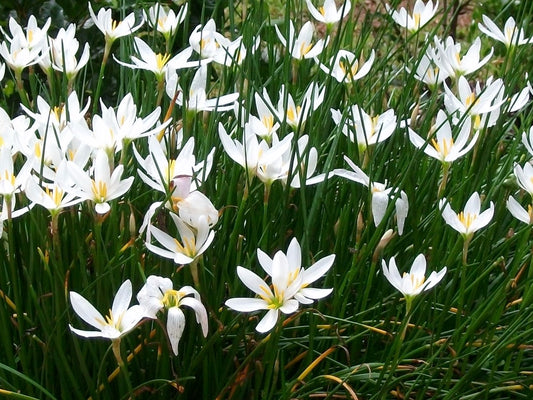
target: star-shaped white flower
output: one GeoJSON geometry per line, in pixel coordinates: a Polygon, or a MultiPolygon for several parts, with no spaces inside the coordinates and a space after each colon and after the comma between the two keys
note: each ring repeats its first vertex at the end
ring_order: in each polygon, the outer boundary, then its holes
{"type": "Polygon", "coordinates": [[[111,308],[108,315],[104,317],[93,305],[77,292],[71,291],[69,296],[72,307],[78,316],[88,324],[97,329],[96,331],[81,330],[73,327],[69,324],[70,330],[76,334],[88,338],[99,337],[116,340],[134,329],[144,316],[142,306],[136,305],[129,307],[132,295],[132,288],[131,281],[128,279],[121,285],[116,294],[111,308]]]}
{"type": "Polygon", "coordinates": [[[382,260],[382,269],[385,276],[390,283],[407,298],[416,296],[422,292],[430,289],[440,282],[446,273],[447,268],[443,267],[438,273],[434,271],[430,274],[428,278],[425,277],[426,267],[426,260],[423,254],[419,254],[415,259],[410,269],[409,273],[400,274],[396,265],[395,257],[390,258],[388,267],[385,260],[382,260]]]}
{"type": "Polygon", "coordinates": [[[506,20],[503,31],[486,15],[482,15],[484,25],[481,23],[478,24],[480,31],[492,38],[505,44],[506,47],[517,46],[533,43],[533,38],[525,38],[525,34],[522,28],[518,29],[514,18],[511,16],[506,20]]]}
{"type": "Polygon", "coordinates": [[[482,212],[480,212],[481,202],[478,192],[474,192],[467,201],[464,210],[458,213],[452,210],[452,209],[446,198],[441,199],[439,203],[439,208],[442,209],[442,215],[446,223],[462,235],[463,237],[468,238],[472,236],[474,232],[486,226],[491,221],[494,214],[494,205],[492,201],[490,203],[489,208],[482,212]]]}

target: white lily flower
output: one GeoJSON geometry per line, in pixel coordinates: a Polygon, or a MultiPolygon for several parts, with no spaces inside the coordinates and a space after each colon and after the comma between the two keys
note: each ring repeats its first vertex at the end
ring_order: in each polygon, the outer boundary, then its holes
{"type": "Polygon", "coordinates": [[[327,74],[332,76],[339,82],[352,83],[366,76],[370,70],[375,58],[375,51],[372,49],[370,56],[365,63],[360,62],[352,52],[340,49],[337,54],[330,59],[330,67],[327,66],[319,62],[318,58],[315,58],[321,69],[327,74]]]}
{"type": "MultiPolygon", "coordinates": [[[[418,62],[414,76],[418,80],[425,83],[431,87],[435,87],[445,81],[449,76],[448,72],[445,70],[439,69],[433,60],[433,58],[428,55],[430,51],[422,55],[418,62]]],[[[410,70],[407,68],[408,72],[410,70]]]]}
{"type": "Polygon", "coordinates": [[[532,157],[533,157],[533,126],[529,129],[529,133],[523,132],[522,135],[522,142],[532,157]]]}
{"type": "Polygon", "coordinates": [[[51,17],[48,18],[42,28],[38,28],[36,16],[30,15],[25,29],[27,33],[24,33],[24,29],[19,25],[13,17],[10,17],[9,22],[9,29],[11,34],[11,38],[0,26],[0,30],[8,42],[11,42],[15,40],[19,41],[21,47],[31,50],[41,50],[45,45],[47,36],[47,32],[51,24],[51,17]]]}
{"type": "Polygon", "coordinates": [[[279,39],[282,44],[292,56],[294,58],[298,60],[314,58],[321,54],[327,43],[324,39],[320,39],[313,44],[314,25],[308,20],[302,27],[297,38],[295,35],[294,23],[290,19],[289,24],[289,28],[288,39],[285,38],[280,31],[277,25],[275,25],[276,32],[279,39]]]}
{"type": "Polygon", "coordinates": [[[444,43],[436,36],[434,38],[435,48],[428,48],[428,52],[435,63],[440,70],[445,71],[450,77],[454,79],[462,75],[467,75],[476,71],[488,62],[493,53],[493,47],[487,56],[480,61],[481,41],[478,36],[473,43],[464,56],[460,56],[461,48],[461,43],[456,43],[452,37],[447,37],[444,43]]]}
{"type": "Polygon", "coordinates": [[[156,319],[157,313],[163,310],[167,310],[167,333],[174,355],[178,355],[178,346],[184,330],[185,324],[185,316],[180,307],[185,306],[190,308],[195,312],[196,322],[201,326],[203,336],[206,337],[208,332],[208,317],[206,309],[202,303],[198,292],[190,286],[185,286],[178,290],[173,289],[173,284],[171,279],[153,275],[148,276],[145,284],[140,290],[137,295],[137,299],[140,305],[144,310],[144,314],[147,318],[156,319]]]}
{"type": "Polygon", "coordinates": [[[527,192],[533,197],[533,166],[530,162],[526,162],[523,168],[518,164],[514,164],[514,174],[520,187],[527,192]]]}
{"type": "Polygon", "coordinates": [[[198,25],[192,32],[189,37],[189,43],[195,52],[199,54],[200,58],[206,60],[206,62],[212,61],[219,51],[230,44],[230,40],[226,38],[216,30],[216,22],[211,18],[204,26],[198,25]]]}
{"type": "MultiPolygon", "coordinates": [[[[360,150],[363,151],[369,146],[382,142],[389,138],[395,131],[397,123],[397,119],[394,110],[390,109],[379,115],[375,116],[368,115],[363,109],[354,104],[349,110],[347,118],[342,126],[342,131],[353,143],[357,143],[360,150]]],[[[340,125],[342,121],[342,113],[338,110],[331,109],[332,117],[336,125],[340,125]]]]}
{"type": "Polygon", "coordinates": [[[167,40],[175,34],[179,25],[184,21],[188,10],[188,3],[185,3],[176,14],[172,9],[167,9],[157,2],[156,4],[149,8],[148,13],[145,17],[149,23],[150,27],[154,28],[164,36],[166,40],[167,40]]]}
{"type": "Polygon", "coordinates": [[[327,25],[333,24],[338,22],[348,15],[351,8],[351,4],[350,0],[347,0],[343,3],[342,3],[338,9],[335,0],[324,0],[323,5],[317,8],[314,6],[310,0],[306,0],[307,7],[312,16],[318,21],[323,23],[327,25]]]}
{"type": "Polygon", "coordinates": [[[475,90],[471,90],[470,86],[467,80],[464,76],[460,76],[457,82],[459,97],[455,96],[444,82],[445,93],[444,102],[446,109],[450,115],[458,113],[460,117],[466,115],[470,116],[473,120],[473,128],[477,130],[485,126],[489,127],[495,124],[498,116],[501,105],[505,103],[504,94],[505,87],[501,78],[493,81],[492,76],[488,78],[485,86],[483,90],[477,81],[475,90]]]}
{"type": "Polygon", "coordinates": [[[146,244],[147,249],[160,256],[171,259],[177,264],[188,264],[203,253],[210,245],[214,238],[214,231],[210,230],[208,221],[206,217],[202,215],[197,218],[197,226],[193,228],[187,224],[176,214],[170,213],[172,219],[178,231],[181,242],[167,233],[149,223],[147,227],[146,244]],[[151,244],[152,235],[163,247],[161,247],[151,244]]]}
{"type": "Polygon", "coordinates": [[[7,65],[18,75],[23,69],[38,62],[40,57],[39,58],[40,49],[31,49],[27,47],[24,47],[19,38],[15,37],[9,44],[9,49],[6,41],[2,41],[0,44],[0,54],[4,59],[7,65]]]}
{"type": "Polygon", "coordinates": [[[111,43],[118,38],[130,35],[142,27],[144,20],[143,18],[138,25],[135,25],[135,14],[131,13],[125,17],[123,21],[115,21],[112,17],[112,10],[103,8],[98,11],[98,15],[95,14],[89,1],[88,6],[90,15],[92,20],[97,27],[105,36],[106,42],[111,43]]]}
{"type": "Polygon", "coordinates": [[[281,86],[279,98],[277,106],[277,113],[279,121],[285,121],[295,130],[296,130],[304,126],[307,119],[312,111],[314,111],[323,103],[325,94],[325,87],[321,87],[317,84],[313,82],[308,87],[299,105],[297,105],[289,92],[285,97],[285,85],[281,86]]]}
{"type": "Polygon", "coordinates": [[[409,127],[409,138],[412,144],[416,147],[423,150],[427,155],[436,159],[444,163],[450,163],[461,157],[472,149],[478,137],[478,130],[470,140],[471,123],[469,118],[462,123],[459,134],[455,140],[452,136],[452,127],[444,111],[439,110],[436,121],[431,130],[436,137],[431,139],[430,144],[417,134],[409,127]]]}
{"type": "Polygon", "coordinates": [[[270,258],[267,254],[260,249],[257,249],[257,254],[260,264],[266,273],[271,276],[275,273],[273,270],[276,257],[279,254],[277,262],[283,261],[287,263],[289,271],[289,286],[295,281],[300,281],[300,290],[293,296],[301,304],[312,304],[313,300],[317,300],[328,296],[333,290],[332,288],[328,289],[310,288],[309,285],[319,279],[327,273],[333,264],[335,258],[335,254],[330,255],[322,258],[306,269],[301,266],[301,248],[296,238],[293,238],[288,247],[286,254],[281,251],[277,252],[274,258],[270,258]]]}
{"type": "Polygon", "coordinates": [[[433,7],[433,1],[429,0],[426,4],[421,0],[416,0],[412,15],[403,7],[398,11],[392,10],[388,4],[385,5],[388,12],[397,24],[411,32],[415,32],[419,30],[429,22],[435,15],[438,9],[438,0],[433,7]]]}
{"type": "Polygon", "coordinates": [[[481,203],[478,192],[474,192],[467,201],[464,210],[456,214],[452,209],[446,198],[441,199],[439,203],[439,209],[442,209],[442,215],[446,223],[466,238],[471,237],[473,233],[487,225],[492,219],[494,212],[494,206],[493,202],[490,202],[489,208],[480,213],[481,203]]]}
{"type": "Polygon", "coordinates": [[[505,44],[507,48],[514,46],[519,46],[525,44],[529,44],[533,43],[533,38],[526,39],[523,28],[517,29],[516,22],[512,16],[509,17],[505,23],[503,31],[486,15],[482,15],[484,26],[481,22],[477,24],[481,32],[492,38],[505,44]]]}
{"type": "Polygon", "coordinates": [[[511,195],[506,202],[506,206],[512,215],[519,220],[529,225],[533,224],[533,206],[530,204],[528,204],[527,210],[523,208],[517,200],[511,195]]]}
{"type": "Polygon", "coordinates": [[[55,176],[55,180],[51,183],[41,182],[35,177],[29,178],[26,185],[25,192],[26,196],[32,203],[40,205],[48,210],[51,215],[55,215],[62,209],[77,204],[83,200],[74,194],[66,191],[64,183],[69,181],[66,160],[59,167],[55,176]]]}
{"type": "Polygon", "coordinates": [[[446,273],[447,268],[443,267],[438,273],[434,271],[430,274],[428,278],[425,277],[426,267],[426,260],[423,254],[419,254],[415,259],[412,265],[409,273],[400,274],[396,265],[395,257],[391,257],[388,267],[385,260],[382,260],[382,269],[385,276],[390,283],[407,298],[411,298],[418,295],[424,291],[428,291],[440,282],[446,273]]]}
{"type": "Polygon", "coordinates": [[[24,164],[16,174],[13,161],[13,156],[10,149],[7,147],[2,147],[0,150],[0,196],[10,199],[17,193],[24,191],[28,180],[30,177],[31,167],[31,163],[27,161],[24,164]]]}
{"type": "Polygon", "coordinates": [[[55,39],[49,37],[49,47],[42,51],[43,55],[39,62],[41,68],[45,71],[51,68],[66,74],[68,80],[73,79],[82,68],[86,65],[89,60],[89,44],[85,43],[83,51],[78,61],[77,56],[79,46],[79,41],[75,38],[76,28],[76,24],[70,24],[67,29],[61,28],[58,32],[55,39]]]}
{"type": "Polygon", "coordinates": [[[125,166],[121,165],[117,166],[111,174],[108,156],[104,150],[99,149],[93,162],[92,174],[93,178],[78,165],[72,161],[67,161],[68,170],[74,185],[66,190],[85,200],[92,200],[95,204],[95,211],[99,214],[104,214],[108,212],[111,207],[108,202],[121,196],[129,190],[135,177],[129,177],[125,179],[120,179],[125,166]]]}
{"type": "Polygon", "coordinates": [[[69,324],[70,330],[77,335],[89,338],[100,337],[110,339],[114,341],[120,338],[135,328],[140,321],[144,316],[142,306],[136,305],[129,307],[132,295],[132,288],[131,281],[128,279],[121,285],[116,294],[111,308],[108,315],[104,317],[93,305],[77,292],[71,291],[69,296],[72,307],[78,316],[88,324],[97,329],[96,331],[89,331],[77,329],[69,324]]]}
{"type": "Polygon", "coordinates": [[[285,174],[283,170],[283,155],[290,150],[293,133],[288,135],[280,141],[274,133],[272,137],[272,147],[264,139],[259,142],[255,133],[249,130],[245,130],[242,143],[230,137],[226,132],[222,124],[219,124],[219,136],[227,155],[244,168],[249,176],[257,175],[264,183],[271,183],[275,180],[282,179],[285,174]]]}
{"type": "MultiPolygon", "coordinates": [[[[375,226],[377,227],[383,219],[387,211],[389,199],[394,197],[398,191],[393,188],[387,187],[387,183],[371,182],[369,177],[351,160],[346,156],[343,157],[352,170],[340,169],[334,169],[333,174],[353,181],[362,184],[371,190],[371,208],[375,226]]],[[[401,190],[399,195],[396,199],[395,206],[398,231],[399,235],[403,234],[404,223],[408,213],[409,205],[407,195],[401,190]]]]}
{"type": "Polygon", "coordinates": [[[215,98],[207,99],[206,89],[207,83],[207,65],[202,65],[195,74],[188,92],[188,98],[184,101],[183,91],[178,84],[178,74],[171,73],[166,85],[166,93],[173,100],[176,91],[179,93],[176,99],[177,104],[185,107],[187,111],[195,112],[204,111],[226,111],[234,108],[234,104],[237,100],[239,96],[237,92],[220,96],[215,98]]]}
{"type": "Polygon", "coordinates": [[[169,54],[155,53],[148,44],[136,36],[134,39],[136,49],[140,57],[132,56],[131,57],[133,64],[126,63],[114,58],[119,64],[132,69],[141,69],[153,72],[158,80],[164,79],[168,70],[174,70],[198,66],[198,61],[188,61],[193,51],[191,47],[186,48],[171,58],[169,54]]]}
{"type": "MultiPolygon", "coordinates": [[[[244,122],[244,118],[240,118],[243,123],[241,123],[245,131],[250,131],[256,134],[260,138],[268,142],[271,142],[272,135],[276,133],[280,126],[279,122],[277,122],[277,113],[265,88],[263,88],[262,95],[256,92],[254,95],[257,112],[257,116],[253,115],[248,115],[248,120],[244,122]]],[[[243,117],[248,114],[248,111],[240,104],[236,102],[234,111],[238,119],[240,116],[239,111],[243,117]]]]}

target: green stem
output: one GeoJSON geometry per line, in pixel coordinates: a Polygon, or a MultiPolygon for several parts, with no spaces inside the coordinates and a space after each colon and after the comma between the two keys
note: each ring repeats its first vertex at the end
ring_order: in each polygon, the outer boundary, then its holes
{"type": "Polygon", "coordinates": [[[105,69],[113,41],[106,38],[104,53],[102,61],[98,78],[97,87],[94,98],[93,103],[93,115],[97,113],[98,107],[102,85],[105,69]]]}
{"type": "Polygon", "coordinates": [[[117,362],[120,369],[123,374],[128,389],[128,393],[130,394],[130,399],[134,399],[133,387],[130,378],[126,363],[122,359],[120,347],[121,341],[120,337],[117,339],[112,340],[112,350],[117,362]]]}
{"type": "Polygon", "coordinates": [[[442,179],[439,185],[438,190],[438,199],[442,199],[443,198],[448,178],[450,166],[450,163],[446,162],[442,163],[443,168],[442,179]]]}
{"type": "Polygon", "coordinates": [[[29,98],[24,86],[22,78],[22,71],[21,69],[17,69],[16,71],[15,69],[15,76],[17,91],[23,104],[28,108],[31,108],[29,98]]]}

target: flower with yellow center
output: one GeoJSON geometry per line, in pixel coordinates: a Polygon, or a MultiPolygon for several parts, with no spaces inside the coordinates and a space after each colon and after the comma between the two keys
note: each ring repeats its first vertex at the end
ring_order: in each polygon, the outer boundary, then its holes
{"type": "Polygon", "coordinates": [[[67,161],[68,171],[73,182],[73,186],[65,189],[66,191],[75,195],[83,200],[90,200],[95,203],[95,211],[100,214],[106,214],[111,208],[108,202],[121,196],[128,191],[133,182],[134,177],[129,177],[123,180],[121,178],[124,166],[122,165],[117,166],[111,174],[108,156],[104,150],[99,150],[93,163],[93,177],[91,178],[79,165],[72,161],[67,161]]]}
{"type": "Polygon", "coordinates": [[[425,277],[426,267],[426,260],[423,254],[419,254],[415,259],[408,274],[405,271],[401,276],[400,274],[393,256],[389,261],[388,267],[386,261],[382,259],[382,269],[385,276],[392,286],[402,293],[407,299],[416,296],[422,292],[430,289],[440,282],[444,276],[448,268],[444,267],[438,272],[433,271],[428,278],[425,277]]]}
{"type": "Polygon", "coordinates": [[[338,22],[348,15],[351,8],[351,4],[350,0],[347,0],[337,8],[335,0],[324,0],[323,6],[315,7],[310,0],[306,0],[307,7],[312,16],[319,22],[323,23],[327,25],[331,25],[338,22]]]}
{"type": "Polygon", "coordinates": [[[426,4],[421,0],[416,0],[411,17],[410,13],[403,7],[398,10],[400,11],[391,10],[389,4],[385,4],[387,9],[393,19],[397,24],[411,32],[416,32],[428,23],[435,15],[438,9],[438,2],[437,0],[434,7],[432,0],[429,0],[426,4]]]}
{"type": "Polygon", "coordinates": [[[188,11],[188,3],[185,3],[176,14],[173,9],[168,9],[157,3],[150,7],[150,8],[145,16],[150,26],[154,28],[164,36],[167,41],[176,33],[178,27],[184,20],[188,11]]]}
{"type": "Polygon", "coordinates": [[[319,64],[320,68],[327,74],[333,76],[338,82],[347,83],[352,83],[366,76],[370,70],[375,58],[375,52],[373,49],[370,55],[366,62],[363,62],[362,55],[360,55],[361,60],[358,59],[355,54],[349,51],[340,49],[337,54],[330,59],[329,66],[323,65],[317,58],[316,60],[319,64]]]}
{"type": "Polygon", "coordinates": [[[471,123],[470,119],[466,119],[460,127],[460,131],[455,140],[452,135],[452,127],[445,112],[439,109],[436,120],[431,130],[434,136],[426,141],[416,133],[409,127],[409,138],[413,145],[425,152],[429,156],[439,160],[443,163],[450,163],[461,157],[469,151],[474,145],[478,137],[478,131],[470,140],[471,123]]]}
{"type": "Polygon", "coordinates": [[[324,39],[320,39],[313,44],[313,34],[315,29],[313,24],[308,20],[302,27],[297,38],[296,36],[293,22],[289,20],[289,27],[288,40],[283,36],[277,25],[275,25],[276,32],[280,41],[290,54],[294,58],[298,60],[314,58],[321,54],[327,43],[324,39]]]}
{"type": "Polygon", "coordinates": [[[96,26],[105,36],[106,42],[113,43],[116,38],[130,35],[141,27],[144,22],[144,17],[137,26],[135,23],[135,14],[131,13],[124,18],[124,20],[120,21],[113,20],[112,15],[112,10],[108,8],[109,9],[101,8],[96,16],[89,1],[88,5],[90,16],[96,26]]]}
{"type": "Polygon", "coordinates": [[[527,210],[523,208],[517,200],[512,196],[507,199],[506,205],[508,209],[514,217],[523,222],[530,225],[533,224],[533,208],[532,204],[528,204],[527,210]]]}
{"type": "Polygon", "coordinates": [[[193,227],[184,222],[177,214],[171,212],[170,214],[178,231],[180,239],[174,237],[151,224],[151,222],[147,224],[146,245],[147,249],[163,257],[171,259],[177,264],[189,264],[196,258],[202,254],[209,246],[214,238],[214,231],[210,230],[208,221],[205,215],[198,216],[196,220],[197,226],[193,227]],[[163,247],[159,247],[151,243],[152,236],[163,247]]]}
{"type": "Polygon", "coordinates": [[[138,305],[129,307],[132,295],[132,286],[130,280],[126,280],[120,287],[117,292],[111,308],[105,317],[95,309],[93,305],[77,292],[71,291],[69,296],[72,307],[78,316],[88,324],[97,329],[96,331],[89,331],[77,329],[69,325],[71,331],[77,335],[89,338],[96,337],[101,337],[113,340],[117,340],[130,331],[135,328],[140,321],[145,315],[142,307],[138,305]]]}
{"type": "Polygon", "coordinates": [[[167,332],[174,355],[178,355],[178,347],[185,325],[185,316],[180,307],[186,306],[192,309],[195,313],[197,323],[201,325],[203,336],[207,336],[208,330],[208,318],[206,310],[201,301],[199,293],[192,286],[185,286],[178,290],[173,289],[173,284],[171,279],[153,275],[149,275],[145,284],[137,294],[137,299],[144,311],[143,315],[152,319],[156,319],[160,311],[167,310],[167,332]]]}
{"type": "Polygon", "coordinates": [[[446,223],[462,235],[465,239],[469,239],[478,230],[486,226],[491,221],[494,214],[494,206],[493,202],[490,202],[489,208],[482,212],[480,212],[481,202],[478,192],[474,192],[467,201],[464,210],[458,213],[452,210],[451,207],[445,197],[439,203],[439,208],[442,209],[442,215],[446,223]]]}
{"type": "Polygon", "coordinates": [[[198,66],[198,61],[189,61],[193,51],[191,47],[186,48],[171,58],[171,54],[163,54],[154,52],[150,46],[140,38],[134,37],[134,44],[138,56],[131,55],[132,64],[125,63],[115,58],[118,63],[126,67],[133,69],[141,69],[153,72],[158,80],[164,80],[168,70],[176,71],[178,69],[189,68],[194,66],[198,66]]]}
{"type": "Polygon", "coordinates": [[[267,284],[263,279],[253,272],[240,266],[237,267],[237,273],[243,284],[259,296],[255,298],[232,298],[227,300],[225,304],[230,308],[240,312],[250,312],[260,310],[267,310],[266,314],[256,327],[257,331],[262,333],[270,331],[275,325],[279,317],[279,313],[290,314],[296,311],[300,304],[311,304],[314,300],[322,298],[330,294],[333,289],[319,289],[307,287],[313,282],[325,274],[334,262],[335,254],[323,258],[307,269],[301,268],[301,250],[297,240],[293,238],[286,254],[278,250],[272,259],[258,248],[258,258],[262,267],[272,278],[272,285],[267,284]]]}
{"type": "Polygon", "coordinates": [[[506,47],[518,46],[533,43],[533,38],[525,38],[525,34],[522,28],[518,29],[515,21],[512,16],[506,20],[503,32],[488,16],[484,15],[482,17],[484,25],[481,23],[478,24],[480,31],[492,38],[505,44],[506,47]]]}

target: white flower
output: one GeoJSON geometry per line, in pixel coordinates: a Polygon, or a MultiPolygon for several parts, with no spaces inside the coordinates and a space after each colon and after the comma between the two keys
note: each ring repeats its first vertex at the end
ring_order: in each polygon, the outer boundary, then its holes
{"type": "Polygon", "coordinates": [[[111,208],[108,202],[121,196],[129,190],[133,182],[134,178],[130,176],[122,181],[121,176],[124,168],[122,164],[118,166],[111,173],[108,156],[105,151],[99,149],[94,160],[92,171],[93,178],[77,164],[72,161],[68,161],[68,170],[74,185],[66,190],[85,200],[92,200],[95,204],[95,211],[99,214],[106,214],[111,208]]]}
{"type": "Polygon", "coordinates": [[[145,284],[137,294],[137,300],[144,311],[144,315],[149,318],[153,319],[157,319],[157,313],[163,309],[167,309],[167,332],[174,355],[178,355],[178,346],[185,327],[185,316],[180,307],[186,306],[192,309],[195,313],[197,323],[201,325],[203,336],[206,337],[208,332],[208,319],[207,312],[201,301],[199,293],[193,288],[189,286],[185,286],[178,290],[173,289],[173,282],[168,278],[164,278],[159,276],[149,275],[145,284]]]}
{"type": "Polygon", "coordinates": [[[112,43],[115,39],[129,35],[138,30],[144,24],[144,19],[142,19],[138,25],[135,25],[135,14],[131,13],[125,17],[123,21],[115,21],[112,17],[112,9],[101,8],[96,16],[89,1],[88,5],[91,18],[94,23],[97,27],[105,36],[106,42],[112,43]]]}
{"type": "Polygon", "coordinates": [[[287,40],[280,31],[277,25],[275,25],[276,32],[280,41],[290,54],[294,58],[299,60],[304,59],[308,59],[316,57],[321,54],[326,44],[325,39],[320,39],[313,45],[313,40],[314,26],[309,20],[304,24],[301,29],[297,38],[295,35],[295,31],[292,19],[289,22],[289,35],[287,40]]]}
{"type": "Polygon", "coordinates": [[[522,133],[522,142],[532,157],[533,157],[533,125],[529,130],[529,134],[525,132],[522,133]]]}
{"type": "Polygon", "coordinates": [[[279,98],[277,106],[277,113],[279,121],[284,121],[295,130],[300,129],[305,125],[305,123],[311,112],[316,110],[321,105],[324,100],[325,92],[325,87],[321,87],[317,84],[313,82],[308,87],[299,105],[296,104],[290,93],[285,94],[285,85],[281,86],[279,98]]]}
{"type": "MultiPolygon", "coordinates": [[[[397,192],[394,188],[388,188],[385,184],[377,182],[371,182],[369,177],[356,165],[346,156],[343,157],[353,171],[342,169],[334,169],[333,174],[353,181],[362,184],[370,189],[372,194],[371,207],[375,226],[379,225],[383,219],[387,211],[389,198],[394,198],[397,192]]],[[[409,205],[407,195],[401,190],[396,200],[395,205],[398,229],[400,235],[403,233],[404,223],[408,213],[409,205]]]]}
{"type": "Polygon", "coordinates": [[[452,37],[448,37],[443,44],[437,36],[434,37],[435,48],[428,48],[428,52],[439,69],[445,72],[449,76],[454,79],[462,75],[467,75],[476,71],[488,62],[493,52],[492,47],[489,54],[480,60],[481,41],[478,36],[473,43],[464,56],[460,56],[461,47],[461,43],[456,43],[452,37]]]}
{"type": "Polygon", "coordinates": [[[446,223],[466,238],[470,237],[473,233],[487,225],[492,219],[494,212],[494,205],[492,201],[486,211],[480,212],[481,202],[478,192],[474,192],[467,201],[464,210],[456,214],[452,209],[446,198],[441,199],[439,203],[439,208],[443,210],[442,215],[446,223]]]}
{"type": "MultiPolygon", "coordinates": [[[[428,86],[433,87],[438,85],[443,82],[448,78],[449,74],[444,70],[438,68],[432,58],[428,55],[427,51],[418,61],[415,72],[414,77],[419,80],[427,84],[428,86]]],[[[406,70],[410,71],[409,69],[406,70]]]]}
{"type": "Polygon", "coordinates": [[[207,99],[206,87],[207,85],[207,65],[202,65],[196,72],[191,83],[186,100],[184,101],[183,91],[178,84],[178,75],[172,72],[167,80],[166,89],[167,94],[172,100],[177,90],[178,94],[176,102],[179,106],[184,105],[187,111],[197,112],[202,111],[225,111],[233,109],[235,101],[238,99],[239,95],[237,92],[220,96],[215,98],[207,99]]]}
{"type": "Polygon", "coordinates": [[[9,49],[6,41],[2,41],[0,44],[0,54],[4,59],[6,63],[11,69],[17,73],[19,73],[25,68],[38,62],[40,49],[32,49],[23,46],[19,38],[15,37],[9,44],[9,49]]]}
{"type": "Polygon", "coordinates": [[[437,0],[434,7],[432,0],[429,0],[426,4],[421,0],[417,0],[414,6],[412,16],[408,12],[403,6],[399,11],[391,11],[390,6],[386,3],[386,8],[395,22],[402,27],[405,28],[411,32],[416,32],[428,23],[435,15],[438,9],[438,2],[437,0]]]}
{"type": "Polygon", "coordinates": [[[431,138],[431,145],[418,135],[409,127],[409,138],[413,145],[425,152],[429,156],[437,159],[444,163],[450,163],[461,157],[469,151],[474,145],[478,137],[477,131],[469,142],[471,126],[470,119],[466,119],[461,126],[459,134],[455,140],[452,136],[452,128],[444,111],[440,110],[437,115],[436,122],[431,129],[436,138],[431,138]]]}
{"type": "Polygon", "coordinates": [[[211,18],[204,26],[198,25],[192,32],[189,37],[189,43],[195,52],[199,54],[200,58],[206,60],[206,62],[210,62],[219,53],[221,49],[225,48],[230,44],[230,40],[226,38],[221,34],[216,31],[216,22],[211,18]]]}
{"type": "Polygon", "coordinates": [[[10,17],[9,22],[9,29],[11,34],[11,38],[0,26],[0,31],[3,33],[5,38],[8,42],[19,41],[21,47],[31,50],[40,50],[45,44],[47,36],[47,32],[51,24],[51,18],[49,17],[42,28],[38,28],[36,16],[30,15],[25,29],[27,33],[24,33],[24,29],[19,25],[13,17],[10,17]]]}
{"type": "Polygon", "coordinates": [[[136,49],[140,57],[131,56],[132,64],[125,63],[115,58],[118,63],[129,68],[146,70],[153,72],[158,79],[163,79],[169,69],[174,70],[184,68],[188,68],[199,65],[197,61],[188,61],[192,53],[192,49],[190,46],[171,58],[169,54],[155,53],[148,44],[136,36],[134,39],[136,49]]]}
{"type": "MultiPolygon", "coordinates": [[[[381,114],[374,116],[368,115],[363,109],[354,104],[348,111],[348,117],[342,125],[342,131],[353,143],[357,143],[360,150],[364,151],[367,147],[385,141],[395,132],[397,121],[394,110],[390,109],[381,114]]],[[[338,110],[331,109],[333,119],[336,125],[340,125],[342,121],[342,113],[338,110]]]]}
{"type": "Polygon", "coordinates": [[[426,265],[426,260],[423,254],[419,254],[415,259],[412,265],[409,273],[405,273],[401,276],[396,265],[394,256],[390,259],[388,268],[386,261],[382,259],[382,267],[384,275],[391,284],[406,297],[414,297],[422,292],[430,289],[440,282],[444,276],[448,268],[444,267],[438,272],[433,271],[428,278],[425,277],[426,265]]]}
{"type": "Polygon", "coordinates": [[[350,0],[346,0],[338,9],[335,0],[324,0],[323,6],[316,8],[310,0],[306,0],[307,7],[312,16],[318,21],[327,24],[332,24],[337,22],[347,16],[351,8],[351,4],[350,0]]]}
{"type": "Polygon", "coordinates": [[[260,298],[232,298],[225,301],[226,306],[240,312],[250,312],[260,310],[269,310],[256,327],[257,331],[262,333],[270,331],[275,325],[279,317],[279,313],[290,314],[295,312],[299,308],[299,303],[306,304],[311,304],[313,300],[322,298],[330,294],[333,289],[316,289],[306,287],[311,283],[317,280],[327,272],[333,263],[335,255],[331,255],[323,258],[306,270],[301,267],[301,250],[297,241],[293,239],[286,254],[278,250],[272,259],[258,248],[258,256],[259,261],[264,270],[272,277],[272,285],[268,285],[263,279],[253,272],[240,266],[237,267],[237,273],[244,285],[257,294],[260,298]]]}
{"type": "Polygon", "coordinates": [[[197,226],[191,227],[186,223],[176,214],[170,213],[172,219],[178,231],[181,241],[149,223],[147,227],[146,244],[147,249],[160,256],[171,259],[177,264],[189,264],[206,250],[214,239],[214,231],[210,230],[208,221],[206,217],[202,215],[198,216],[196,222],[197,226]],[[163,247],[159,247],[151,244],[152,235],[163,247]]]}
{"type": "Polygon", "coordinates": [[[130,280],[126,280],[119,288],[114,299],[112,307],[109,312],[105,317],[96,310],[92,304],[76,292],[70,291],[70,299],[73,309],[80,318],[90,325],[97,329],[97,331],[89,331],[77,329],[69,325],[71,331],[78,335],[89,338],[96,337],[100,337],[114,340],[118,339],[136,327],[136,326],[144,316],[143,310],[140,305],[129,306],[132,295],[132,286],[130,280]]]}
{"type": "Polygon", "coordinates": [[[533,165],[527,161],[523,168],[518,164],[514,164],[514,173],[518,183],[521,188],[527,192],[533,197],[533,165]]]}
{"type": "Polygon", "coordinates": [[[76,30],[76,24],[70,24],[67,29],[61,28],[57,34],[55,39],[50,38],[49,43],[49,49],[43,50],[43,56],[39,62],[41,66],[45,71],[51,67],[57,71],[65,73],[68,79],[73,79],[82,68],[86,65],[89,60],[89,44],[85,43],[84,49],[78,61],[77,54],[79,47],[79,41],[75,38],[76,30]]]}
{"type": "Polygon", "coordinates": [[[523,222],[530,225],[533,224],[533,205],[529,204],[526,211],[517,200],[515,200],[513,196],[510,196],[506,203],[507,208],[514,217],[523,222]]]}
{"type": "Polygon", "coordinates": [[[505,44],[508,48],[512,46],[516,46],[533,43],[533,38],[526,39],[523,28],[517,29],[515,19],[511,16],[507,19],[503,31],[488,17],[486,15],[482,15],[484,25],[479,22],[478,26],[481,31],[490,37],[505,44]]]}
{"type": "Polygon", "coordinates": [[[504,95],[504,85],[502,79],[498,79],[493,81],[492,76],[488,78],[485,86],[483,90],[477,81],[475,91],[471,90],[470,86],[467,80],[464,76],[460,76],[457,82],[459,97],[455,96],[444,82],[445,93],[444,98],[444,102],[446,109],[450,115],[457,112],[461,118],[461,116],[467,115],[473,118],[473,126],[475,130],[488,126],[494,125],[499,114],[499,108],[505,102],[504,95]],[[491,115],[494,111],[495,115],[491,115]]]}
{"type": "Polygon", "coordinates": [[[349,51],[340,49],[337,54],[330,59],[330,67],[323,64],[316,58],[315,59],[319,64],[320,68],[327,74],[335,78],[338,82],[351,83],[356,81],[367,75],[375,59],[375,52],[373,49],[367,61],[363,63],[359,61],[355,55],[349,51]]]}
{"type": "Polygon", "coordinates": [[[183,7],[180,8],[177,14],[171,9],[168,10],[158,3],[149,8],[148,15],[144,17],[147,19],[150,26],[162,34],[167,40],[174,35],[177,29],[178,25],[184,21],[188,10],[188,3],[185,3],[183,7]]]}

